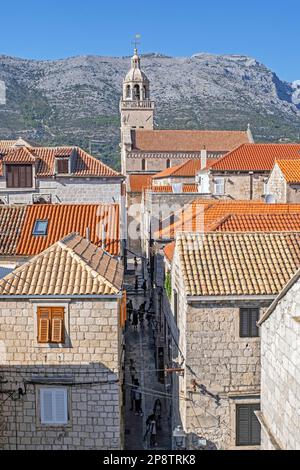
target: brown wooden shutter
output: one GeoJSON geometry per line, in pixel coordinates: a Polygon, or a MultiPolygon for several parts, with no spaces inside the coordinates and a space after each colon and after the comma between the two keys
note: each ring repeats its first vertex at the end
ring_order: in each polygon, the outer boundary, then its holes
{"type": "Polygon", "coordinates": [[[50,321],[51,313],[50,309],[46,308],[38,308],[38,342],[41,343],[48,343],[50,339],[50,321]]]}
{"type": "Polygon", "coordinates": [[[64,341],[64,308],[59,307],[55,307],[51,309],[51,342],[56,343],[63,343],[64,341]]]}

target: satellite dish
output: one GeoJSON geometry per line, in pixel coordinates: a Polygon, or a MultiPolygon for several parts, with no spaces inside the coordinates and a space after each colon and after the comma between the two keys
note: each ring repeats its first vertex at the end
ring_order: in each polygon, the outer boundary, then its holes
{"type": "Polygon", "coordinates": [[[266,195],[265,200],[266,204],[274,204],[276,203],[275,196],[271,194],[267,194],[269,195],[266,195]]]}

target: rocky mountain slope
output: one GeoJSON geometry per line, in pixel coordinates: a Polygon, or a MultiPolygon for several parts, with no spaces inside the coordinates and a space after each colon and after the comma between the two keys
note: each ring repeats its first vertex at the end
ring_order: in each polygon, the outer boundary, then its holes
{"type": "MultiPolygon", "coordinates": [[[[190,57],[176,58],[153,54],[143,55],[142,66],[151,81],[152,96],[156,103],[156,126],[164,128],[217,129],[245,129],[250,122],[255,139],[275,141],[281,139],[300,140],[300,81],[289,83],[282,81],[269,69],[252,58],[241,56],[219,56],[202,53],[190,57]]],[[[0,105],[0,138],[11,138],[23,136],[45,144],[78,144],[88,149],[90,140],[99,140],[102,158],[114,166],[118,166],[119,120],[118,106],[123,78],[130,66],[130,57],[117,58],[109,57],[85,56],[53,61],[36,61],[0,56],[0,79],[6,83],[7,96],[6,105],[0,105]]]]}

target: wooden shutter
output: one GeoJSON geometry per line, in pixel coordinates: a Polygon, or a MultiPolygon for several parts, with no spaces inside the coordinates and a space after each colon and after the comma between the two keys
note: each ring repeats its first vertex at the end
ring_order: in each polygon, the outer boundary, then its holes
{"type": "Polygon", "coordinates": [[[46,308],[38,308],[38,342],[41,343],[48,343],[50,339],[50,323],[51,313],[50,309],[46,308]]]}
{"type": "Polygon", "coordinates": [[[240,309],[240,337],[249,337],[249,309],[240,309]]]}
{"type": "Polygon", "coordinates": [[[56,343],[63,343],[64,341],[64,308],[60,307],[56,307],[51,309],[51,342],[56,343]]]}
{"type": "Polygon", "coordinates": [[[250,328],[250,336],[253,337],[257,337],[259,336],[259,332],[258,328],[256,324],[259,319],[259,309],[251,309],[250,328]]]}
{"type": "Polygon", "coordinates": [[[260,435],[261,431],[259,422],[254,412],[260,410],[260,404],[246,404],[244,405],[237,405],[236,414],[237,414],[236,427],[236,443],[238,446],[249,445],[260,445],[261,436],[260,435]]]}

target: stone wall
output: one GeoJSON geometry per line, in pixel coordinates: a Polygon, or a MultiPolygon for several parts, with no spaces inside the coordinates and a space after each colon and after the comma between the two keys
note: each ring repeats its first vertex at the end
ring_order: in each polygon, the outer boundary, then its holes
{"type": "MultiPolygon", "coordinates": [[[[122,373],[119,361],[122,336],[119,328],[118,311],[118,304],[117,300],[70,301],[39,303],[13,300],[0,302],[0,343],[2,347],[0,374],[3,380],[2,391],[15,391],[20,387],[27,393],[15,401],[7,400],[1,410],[1,424],[0,449],[121,449],[123,440],[123,419],[121,391],[122,373]],[[68,409],[69,417],[68,424],[64,426],[52,426],[40,424],[39,391],[42,382],[45,387],[62,386],[67,388],[69,405],[68,409]],[[65,306],[65,345],[45,345],[37,343],[37,321],[36,314],[37,306],[65,306]]],[[[2,398],[8,397],[3,393],[2,398]]]]}
{"type": "Polygon", "coordinates": [[[276,164],[273,169],[268,180],[267,185],[267,194],[272,195],[274,196],[276,203],[284,203],[288,202],[287,199],[287,187],[285,179],[280,169],[277,164],[276,164]]]}
{"type": "Polygon", "coordinates": [[[252,176],[247,173],[233,173],[229,175],[224,173],[212,172],[214,173],[210,173],[210,190],[212,194],[214,194],[215,188],[214,179],[220,177],[225,178],[225,192],[223,198],[237,200],[250,200],[251,189],[251,177],[253,182],[253,189],[252,200],[263,200],[265,192],[265,182],[268,175],[267,173],[262,174],[254,173],[252,176]]]}
{"type": "Polygon", "coordinates": [[[262,449],[268,449],[274,448],[271,436],[273,436],[281,448],[287,450],[300,450],[300,398],[299,394],[300,386],[300,317],[299,313],[300,291],[300,281],[298,280],[278,304],[276,308],[266,321],[262,324],[261,333],[262,374],[261,383],[261,410],[263,418],[266,424],[266,428],[262,434],[262,449]],[[270,429],[271,434],[266,431],[270,429]]]}
{"type": "Polygon", "coordinates": [[[121,184],[120,180],[105,178],[58,178],[38,179],[36,189],[7,190],[4,179],[0,180],[0,196],[8,196],[8,204],[14,204],[25,203],[29,204],[33,202],[33,195],[42,194],[47,195],[51,194],[53,203],[121,203],[121,184]]]}

